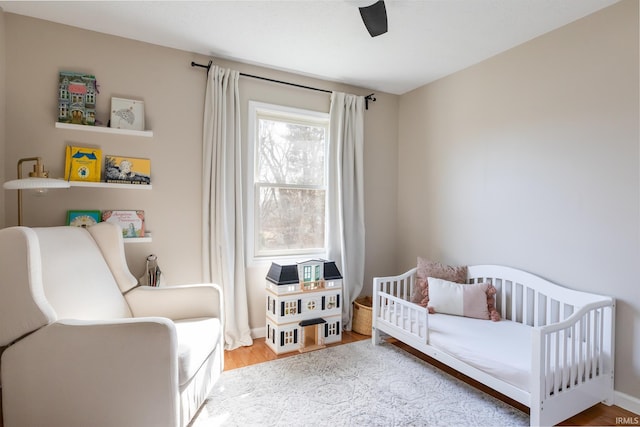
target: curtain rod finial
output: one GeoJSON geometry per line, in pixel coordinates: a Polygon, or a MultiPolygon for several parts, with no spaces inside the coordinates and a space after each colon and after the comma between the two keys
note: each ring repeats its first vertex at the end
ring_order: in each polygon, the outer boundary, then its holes
{"type": "Polygon", "coordinates": [[[365,109],[368,110],[369,102],[369,101],[374,102],[376,101],[375,94],[376,93],[372,93],[364,97],[365,101],[365,109]]]}

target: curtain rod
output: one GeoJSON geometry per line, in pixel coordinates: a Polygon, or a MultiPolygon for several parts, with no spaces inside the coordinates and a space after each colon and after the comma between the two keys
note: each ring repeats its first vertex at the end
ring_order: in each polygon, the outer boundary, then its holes
{"type": "MultiPolygon", "coordinates": [[[[281,84],[292,86],[300,88],[322,92],[327,93],[332,93],[332,91],[294,83],[278,80],[273,79],[240,72],[240,76],[248,77],[252,78],[271,82],[281,84]]],[[[212,65],[212,61],[211,59],[207,65],[199,64],[192,61],[191,64],[192,67],[197,67],[206,68],[208,73],[212,65]]],[[[374,93],[365,96],[365,108],[368,109],[368,101],[376,102],[376,98],[374,97],[374,93]]]]}

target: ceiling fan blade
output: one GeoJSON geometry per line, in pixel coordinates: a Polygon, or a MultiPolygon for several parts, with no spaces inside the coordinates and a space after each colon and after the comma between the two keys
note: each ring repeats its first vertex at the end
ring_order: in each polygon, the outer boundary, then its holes
{"type": "Polygon", "coordinates": [[[369,6],[359,8],[362,19],[365,26],[372,37],[374,37],[386,33],[388,28],[386,8],[383,0],[380,0],[369,6]]]}

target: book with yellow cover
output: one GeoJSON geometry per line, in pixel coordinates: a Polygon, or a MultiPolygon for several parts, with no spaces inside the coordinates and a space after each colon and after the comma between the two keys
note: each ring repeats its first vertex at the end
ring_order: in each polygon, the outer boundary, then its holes
{"type": "Polygon", "coordinates": [[[105,155],[105,182],[112,183],[134,184],[151,185],[151,168],[150,159],[105,155]]]}
{"type": "Polygon", "coordinates": [[[65,160],[65,180],[76,181],[101,182],[101,167],[102,153],[100,149],[96,148],[72,146],[67,146],[65,160]]]}

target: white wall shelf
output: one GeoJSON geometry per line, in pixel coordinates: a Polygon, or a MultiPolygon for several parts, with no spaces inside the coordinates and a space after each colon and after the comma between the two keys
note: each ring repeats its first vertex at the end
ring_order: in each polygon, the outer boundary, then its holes
{"type": "Polygon", "coordinates": [[[137,238],[125,238],[123,239],[125,244],[130,243],[148,243],[152,242],[152,238],[150,237],[139,237],[137,238]]]}
{"type": "MultiPolygon", "coordinates": [[[[153,137],[153,131],[141,131],[95,126],[81,125],[57,122],[55,122],[55,128],[76,131],[80,131],[98,133],[104,133],[114,135],[134,136],[143,137],[153,137]]],[[[69,181],[71,187],[99,188],[116,189],[143,190],[151,190],[153,185],[97,182],[69,181]]],[[[124,238],[124,244],[147,243],[152,243],[152,237],[140,237],[138,238],[124,238]]]]}
{"type": "Polygon", "coordinates": [[[101,126],[97,126],[81,125],[57,122],[55,122],[55,127],[61,129],[75,130],[92,132],[134,136],[147,137],[153,137],[153,131],[149,130],[143,131],[123,129],[105,127],[101,126]]]}
{"type": "Polygon", "coordinates": [[[104,182],[95,182],[73,181],[69,181],[71,187],[80,187],[103,188],[131,189],[136,190],[151,190],[153,185],[139,184],[110,183],[104,182]]]}

